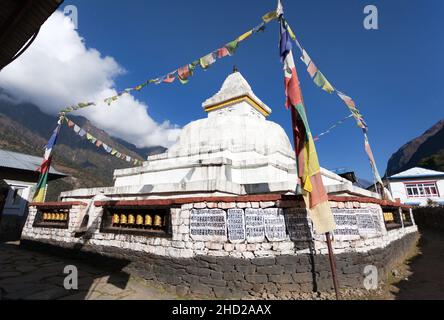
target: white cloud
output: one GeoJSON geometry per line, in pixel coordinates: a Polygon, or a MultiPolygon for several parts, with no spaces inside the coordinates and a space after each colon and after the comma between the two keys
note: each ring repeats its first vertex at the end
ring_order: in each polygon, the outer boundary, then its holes
{"type": "MultiPolygon", "coordinates": [[[[112,57],[103,57],[99,51],[86,47],[84,40],[76,31],[71,21],[60,12],[55,12],[43,26],[36,40],[32,45],[20,58],[0,72],[0,86],[21,99],[32,102],[40,106],[46,113],[55,114],[64,107],[86,101],[96,101],[116,94],[114,79],[126,72],[112,57]]],[[[130,95],[126,95],[110,106],[103,105],[83,110],[80,114],[85,116],[97,126],[112,135],[124,139],[141,147],[160,145],[168,147],[175,142],[181,130],[168,122],[160,123],[155,122],[147,113],[147,106],[130,95]]]]}

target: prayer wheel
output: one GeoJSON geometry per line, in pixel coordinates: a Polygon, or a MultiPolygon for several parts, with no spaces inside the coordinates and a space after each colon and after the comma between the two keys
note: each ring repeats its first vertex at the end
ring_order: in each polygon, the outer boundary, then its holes
{"type": "Polygon", "coordinates": [[[120,219],[120,223],[123,224],[127,224],[127,218],[125,214],[121,214],[120,219]]]}
{"type": "Polygon", "coordinates": [[[141,215],[137,215],[136,218],[136,224],[139,226],[143,225],[144,221],[143,216],[141,215]]]}
{"type": "Polygon", "coordinates": [[[385,212],[384,215],[384,220],[387,222],[392,222],[394,221],[394,217],[392,212],[385,212]]]}
{"type": "Polygon", "coordinates": [[[157,227],[162,227],[162,217],[159,215],[155,215],[154,220],[154,226],[157,227]]]}
{"type": "Polygon", "coordinates": [[[56,219],[56,214],[55,213],[51,213],[51,218],[49,219],[55,221],[56,219]]]}
{"type": "Polygon", "coordinates": [[[133,214],[129,214],[128,217],[128,224],[130,225],[134,225],[135,223],[135,216],[133,214]]]}
{"type": "Polygon", "coordinates": [[[152,216],[150,215],[145,215],[145,226],[152,226],[153,222],[152,220],[152,216]]]}
{"type": "Polygon", "coordinates": [[[47,213],[43,213],[43,220],[48,220],[48,214],[47,213]]]}
{"type": "Polygon", "coordinates": [[[61,217],[59,213],[56,213],[55,215],[55,219],[56,221],[60,221],[61,219],[61,217]]]}
{"type": "Polygon", "coordinates": [[[113,217],[112,221],[114,225],[115,224],[119,224],[120,222],[120,218],[118,214],[114,214],[113,217]]]}

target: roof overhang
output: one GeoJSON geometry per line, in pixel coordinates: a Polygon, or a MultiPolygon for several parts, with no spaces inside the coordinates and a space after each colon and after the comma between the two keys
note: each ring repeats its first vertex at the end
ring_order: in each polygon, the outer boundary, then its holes
{"type": "Polygon", "coordinates": [[[19,55],[25,51],[35,38],[44,22],[48,19],[64,0],[0,0],[0,70],[16,59],[19,55]]]}

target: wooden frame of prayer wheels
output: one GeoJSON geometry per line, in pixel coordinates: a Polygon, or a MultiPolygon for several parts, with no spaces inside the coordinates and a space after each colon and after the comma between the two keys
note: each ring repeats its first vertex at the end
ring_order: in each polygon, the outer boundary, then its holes
{"type": "Polygon", "coordinates": [[[69,209],[43,209],[38,211],[37,210],[36,218],[33,225],[34,227],[62,229],[68,229],[69,217],[69,209]]]}
{"type": "Polygon", "coordinates": [[[156,237],[170,237],[169,233],[170,211],[169,207],[156,208],[138,207],[104,207],[101,231],[107,233],[120,233],[137,234],[156,237]]]}

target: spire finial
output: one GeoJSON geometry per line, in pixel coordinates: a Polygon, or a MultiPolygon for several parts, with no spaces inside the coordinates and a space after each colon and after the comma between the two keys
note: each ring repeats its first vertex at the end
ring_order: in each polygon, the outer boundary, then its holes
{"type": "Polygon", "coordinates": [[[237,73],[238,71],[238,69],[236,65],[234,65],[233,68],[233,72],[231,73],[237,73]]]}
{"type": "Polygon", "coordinates": [[[276,12],[278,17],[282,16],[284,13],[283,5],[282,4],[281,0],[278,0],[278,2],[276,12]]]}

